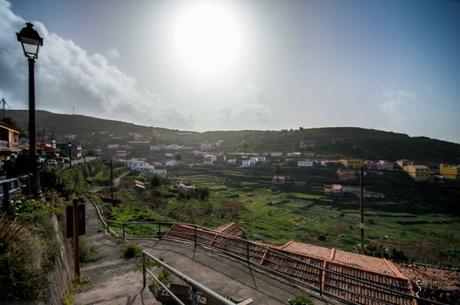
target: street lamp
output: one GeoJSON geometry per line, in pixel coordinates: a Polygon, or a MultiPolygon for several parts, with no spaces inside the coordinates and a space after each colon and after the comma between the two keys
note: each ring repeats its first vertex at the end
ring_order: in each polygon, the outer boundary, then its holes
{"type": "Polygon", "coordinates": [[[33,23],[26,23],[26,25],[17,35],[17,39],[21,44],[25,55],[28,60],[29,70],[29,137],[29,157],[30,171],[32,174],[31,185],[32,193],[35,197],[39,197],[39,177],[36,150],[36,131],[35,108],[35,95],[34,72],[34,65],[37,58],[39,49],[43,44],[43,39],[33,27],[33,23]]]}
{"type": "Polygon", "coordinates": [[[68,144],[68,148],[69,160],[69,165],[71,169],[72,167],[72,144],[69,140],[68,144]]]}

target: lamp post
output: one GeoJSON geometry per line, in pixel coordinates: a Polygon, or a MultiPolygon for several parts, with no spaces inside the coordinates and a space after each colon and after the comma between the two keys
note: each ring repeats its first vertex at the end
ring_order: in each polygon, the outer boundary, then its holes
{"type": "Polygon", "coordinates": [[[70,142],[68,142],[68,147],[69,161],[69,165],[71,169],[72,167],[72,143],[70,142]]]}
{"type": "Polygon", "coordinates": [[[43,45],[43,39],[33,27],[33,23],[26,23],[26,25],[17,35],[17,39],[21,44],[25,55],[28,60],[29,72],[29,124],[28,128],[29,134],[29,160],[30,172],[32,173],[31,186],[32,193],[34,197],[38,197],[40,192],[38,166],[36,152],[36,131],[35,108],[35,94],[34,71],[34,67],[35,61],[38,57],[39,48],[43,45]]]}

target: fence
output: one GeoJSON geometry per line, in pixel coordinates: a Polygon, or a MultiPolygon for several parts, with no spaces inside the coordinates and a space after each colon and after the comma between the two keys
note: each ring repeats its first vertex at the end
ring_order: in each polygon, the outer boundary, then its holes
{"type": "Polygon", "coordinates": [[[142,254],[143,260],[143,287],[145,288],[147,285],[147,278],[148,276],[152,278],[175,300],[177,304],[184,305],[184,303],[164,284],[160,280],[157,276],[147,268],[147,260],[149,259],[153,261],[157,264],[166,269],[189,285],[190,285],[191,289],[191,304],[194,305],[198,304],[198,292],[203,294],[217,302],[218,304],[225,305],[236,305],[235,303],[225,298],[219,294],[202,284],[182,273],[176,269],[170,266],[158,258],[150,254],[144,250],[142,254]]]}
{"type": "Polygon", "coordinates": [[[349,304],[382,305],[396,304],[407,305],[447,305],[443,303],[416,296],[409,280],[389,275],[366,271],[340,264],[286,252],[266,245],[212,230],[195,224],[156,221],[150,222],[121,222],[104,220],[98,206],[94,204],[108,233],[119,239],[154,238],[193,243],[195,257],[197,247],[234,258],[269,274],[284,278],[297,285],[316,291],[322,296],[331,297],[349,304]],[[141,226],[151,226],[150,233],[143,236],[129,236],[126,229],[130,226],[141,226]],[[114,226],[121,230],[120,234],[110,226],[114,226]],[[168,228],[164,232],[162,228],[168,228]]]}
{"type": "Polygon", "coordinates": [[[27,175],[16,178],[7,179],[0,181],[1,188],[0,192],[0,196],[2,205],[2,211],[8,214],[9,210],[10,200],[13,199],[16,194],[21,193],[30,193],[30,176],[27,175]]]}

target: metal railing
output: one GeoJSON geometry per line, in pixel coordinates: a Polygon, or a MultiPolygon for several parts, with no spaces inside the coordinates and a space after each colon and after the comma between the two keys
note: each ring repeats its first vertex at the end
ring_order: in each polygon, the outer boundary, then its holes
{"type": "Polygon", "coordinates": [[[30,187],[30,176],[26,175],[15,178],[6,179],[0,181],[1,188],[0,192],[0,196],[2,205],[2,211],[9,214],[10,207],[10,203],[11,199],[13,199],[15,195],[21,193],[25,193],[29,194],[31,192],[30,187]]]}
{"type": "MultiPolygon", "coordinates": [[[[128,239],[162,239],[164,234],[161,228],[166,227],[170,228],[175,225],[189,227],[191,232],[180,232],[181,236],[167,237],[168,239],[191,243],[194,247],[193,256],[195,257],[197,247],[225,255],[244,262],[249,266],[253,266],[272,275],[276,275],[300,286],[316,291],[322,296],[328,296],[350,304],[360,305],[364,302],[358,302],[342,296],[347,293],[353,295],[353,299],[365,299],[364,304],[379,304],[386,305],[398,303],[394,301],[386,301],[378,298],[377,294],[372,293],[368,295],[362,294],[365,289],[380,293],[386,293],[390,295],[390,299],[400,298],[408,300],[402,304],[420,304],[447,305],[444,303],[428,299],[415,295],[409,281],[407,287],[402,287],[389,283],[391,279],[405,280],[394,276],[382,274],[370,271],[365,271],[370,274],[374,274],[383,278],[387,285],[377,283],[364,278],[335,271],[326,268],[323,260],[311,258],[306,258],[302,261],[302,256],[297,256],[283,252],[263,244],[212,230],[208,228],[193,224],[162,221],[136,222],[123,222],[108,220],[104,220],[97,205],[92,201],[95,206],[107,232],[116,238],[124,241],[128,239]],[[128,236],[126,228],[137,225],[152,226],[152,233],[146,236],[128,236]],[[276,257],[293,264],[282,264],[276,261],[276,257]],[[111,224],[121,229],[121,235],[111,228],[111,224]],[[353,285],[358,287],[359,292],[350,290],[353,285]],[[225,239],[237,242],[233,244],[225,243],[225,239]],[[316,259],[320,264],[313,264],[316,259]],[[263,253],[255,256],[254,253],[263,253]]],[[[347,266],[342,266],[351,269],[355,268],[347,266]]]]}
{"type": "Polygon", "coordinates": [[[235,303],[226,298],[204,285],[198,282],[192,278],[182,273],[153,255],[149,253],[144,250],[142,254],[143,262],[143,287],[146,288],[147,286],[147,278],[148,276],[155,280],[176,302],[177,304],[184,305],[181,299],[173,293],[154,273],[147,268],[147,260],[149,259],[153,261],[158,265],[166,269],[186,283],[191,286],[191,295],[192,305],[198,305],[198,292],[203,294],[217,302],[218,304],[225,305],[236,305],[235,303]]]}

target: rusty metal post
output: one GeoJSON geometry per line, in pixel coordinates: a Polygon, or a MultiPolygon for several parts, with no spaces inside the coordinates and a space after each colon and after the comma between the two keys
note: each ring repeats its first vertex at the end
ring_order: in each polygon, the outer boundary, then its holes
{"type": "Polygon", "coordinates": [[[192,305],[198,305],[197,290],[196,288],[192,286],[192,305]]]}
{"type": "Polygon", "coordinates": [[[74,255],[74,262],[75,276],[75,280],[78,284],[80,281],[80,272],[79,251],[79,224],[78,209],[78,205],[79,203],[78,199],[74,199],[73,202],[73,233],[74,255]]]}
{"type": "Polygon", "coordinates": [[[323,271],[324,270],[320,269],[319,278],[319,288],[320,294],[322,297],[323,293],[323,271]]]}
{"type": "Polygon", "coordinates": [[[250,266],[250,255],[249,246],[249,242],[250,241],[246,240],[246,258],[248,266],[249,268],[250,266]]]}

